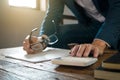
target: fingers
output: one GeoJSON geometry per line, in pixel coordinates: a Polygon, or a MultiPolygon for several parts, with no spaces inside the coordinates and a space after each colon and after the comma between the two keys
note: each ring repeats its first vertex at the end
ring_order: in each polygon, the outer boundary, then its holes
{"type": "Polygon", "coordinates": [[[25,40],[24,42],[23,40],[23,49],[29,54],[30,54],[34,52],[30,47],[29,41],[25,40]]]}
{"type": "MultiPolygon", "coordinates": [[[[37,52],[32,49],[30,47],[31,44],[29,42],[29,36],[27,36],[23,42],[23,49],[29,54],[30,54],[37,52]]],[[[32,43],[36,43],[37,41],[37,37],[33,36],[32,39],[31,37],[32,43]]]]}
{"type": "Polygon", "coordinates": [[[83,56],[85,57],[89,56],[90,52],[92,54],[91,52],[93,47],[91,44],[86,44],[86,46],[83,56]]]}
{"type": "Polygon", "coordinates": [[[98,52],[100,52],[98,48],[96,46],[94,49],[94,55],[92,56],[97,57],[101,54],[98,52]]]}
{"type": "Polygon", "coordinates": [[[79,45],[74,46],[71,50],[70,55],[72,56],[76,56],[76,54],[79,48],[79,45]]]}
{"type": "Polygon", "coordinates": [[[98,57],[99,53],[99,49],[93,45],[91,44],[79,44],[81,45],[77,45],[72,48],[70,54],[72,56],[83,57],[81,56],[86,57],[87,57],[91,54],[89,53],[93,54],[93,57],[98,57]]]}
{"type": "Polygon", "coordinates": [[[82,56],[82,52],[83,54],[86,47],[84,46],[86,45],[81,44],[79,47],[78,52],[77,50],[76,56],[81,57],[82,56]]]}

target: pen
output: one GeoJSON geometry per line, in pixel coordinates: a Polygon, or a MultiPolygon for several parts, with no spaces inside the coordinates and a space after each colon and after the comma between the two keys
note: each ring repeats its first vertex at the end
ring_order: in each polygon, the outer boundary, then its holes
{"type": "Polygon", "coordinates": [[[33,32],[38,30],[38,28],[34,28],[34,30],[33,28],[29,35],[29,39],[30,47],[31,49],[31,45],[33,42],[31,38],[33,33],[33,32]]]}

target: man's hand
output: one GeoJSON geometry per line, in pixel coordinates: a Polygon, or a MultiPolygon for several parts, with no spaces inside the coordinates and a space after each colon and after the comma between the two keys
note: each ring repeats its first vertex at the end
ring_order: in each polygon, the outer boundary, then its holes
{"type": "Polygon", "coordinates": [[[71,50],[70,55],[72,56],[83,57],[81,56],[86,57],[88,57],[90,53],[93,54],[93,57],[98,57],[98,56],[103,54],[104,50],[106,47],[106,43],[100,40],[94,40],[92,44],[85,44],[75,45],[71,50]]]}
{"type": "Polygon", "coordinates": [[[38,38],[38,37],[34,36],[31,37],[31,42],[29,42],[29,35],[28,35],[23,42],[23,48],[28,54],[33,54],[38,52],[42,52],[43,49],[46,48],[46,44],[45,43],[39,43],[42,42],[43,36],[42,36],[38,38]],[[32,43],[31,43],[32,42],[32,43]]]}

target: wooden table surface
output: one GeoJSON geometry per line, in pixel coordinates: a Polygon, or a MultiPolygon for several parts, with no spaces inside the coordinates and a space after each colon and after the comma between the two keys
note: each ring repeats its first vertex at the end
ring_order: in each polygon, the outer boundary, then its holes
{"type": "MultiPolygon", "coordinates": [[[[116,53],[116,51],[108,50],[106,50],[104,54],[104,55],[99,57],[97,62],[94,64],[88,67],[83,67],[67,66],[62,66],[56,65],[51,63],[51,61],[49,61],[38,63],[32,63],[24,61],[8,58],[1,56],[4,58],[0,58],[0,80],[98,80],[94,78],[94,69],[101,65],[102,61],[115,53],[116,53]]],[[[0,49],[0,54],[1,52],[1,50],[7,50],[5,49],[0,49]]],[[[17,48],[19,48],[18,46],[17,48]]],[[[3,51],[2,53],[4,53],[3,51]]],[[[12,49],[11,50],[12,52],[12,49]]]]}

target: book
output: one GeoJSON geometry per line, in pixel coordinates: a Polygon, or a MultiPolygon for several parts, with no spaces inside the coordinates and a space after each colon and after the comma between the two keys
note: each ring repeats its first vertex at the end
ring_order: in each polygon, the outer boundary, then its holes
{"type": "Polygon", "coordinates": [[[111,56],[107,59],[102,62],[102,67],[104,68],[111,69],[115,69],[120,70],[120,53],[117,53],[111,56]]]}
{"type": "Polygon", "coordinates": [[[120,80],[120,70],[106,69],[101,66],[99,67],[98,68],[94,70],[94,77],[99,79],[112,80],[120,80]]]}
{"type": "Polygon", "coordinates": [[[79,66],[84,67],[89,66],[95,63],[98,59],[93,57],[79,57],[65,56],[67,57],[63,57],[54,59],[51,60],[53,64],[61,65],[74,66],[79,66]]]}

